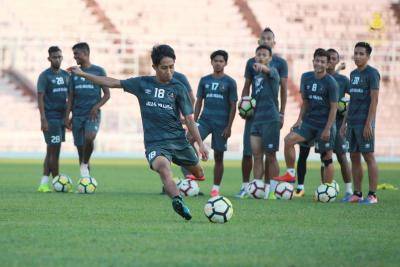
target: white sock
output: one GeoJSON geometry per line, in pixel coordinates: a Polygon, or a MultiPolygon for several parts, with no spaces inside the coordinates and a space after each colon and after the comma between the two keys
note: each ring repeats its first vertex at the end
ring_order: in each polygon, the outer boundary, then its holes
{"type": "Polygon", "coordinates": [[[40,184],[43,185],[44,184],[48,184],[49,180],[49,176],[43,175],[41,179],[41,180],[40,184]]]}
{"type": "Polygon", "coordinates": [[[212,188],[212,190],[216,190],[219,191],[220,186],[218,185],[213,185],[212,188]]]}
{"type": "Polygon", "coordinates": [[[296,174],[296,172],[294,168],[288,168],[287,171],[293,178],[296,174]]]}
{"type": "Polygon", "coordinates": [[[298,184],[297,187],[297,189],[302,190],[304,190],[304,184],[298,184]]]}
{"type": "Polygon", "coordinates": [[[276,186],[278,185],[278,181],[272,179],[271,178],[270,183],[271,189],[270,187],[270,192],[275,192],[276,186]]]}
{"type": "Polygon", "coordinates": [[[265,193],[264,198],[267,199],[269,195],[270,189],[270,184],[265,184],[265,193]]]}
{"type": "Polygon", "coordinates": [[[243,182],[242,185],[241,189],[246,189],[247,188],[249,183],[247,182],[243,182]]]}
{"type": "Polygon", "coordinates": [[[346,193],[348,193],[353,194],[352,185],[351,181],[350,183],[345,183],[345,189],[346,193]]]}
{"type": "Polygon", "coordinates": [[[88,166],[88,164],[82,163],[81,162],[80,168],[80,172],[82,177],[85,177],[90,176],[88,166]]]}

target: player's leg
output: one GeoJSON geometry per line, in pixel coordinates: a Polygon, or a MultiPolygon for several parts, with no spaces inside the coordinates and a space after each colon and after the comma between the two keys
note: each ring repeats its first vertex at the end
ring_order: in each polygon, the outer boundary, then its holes
{"type": "Polygon", "coordinates": [[[156,171],[159,175],[164,187],[166,192],[172,199],[172,204],[174,211],[187,220],[190,220],[192,216],[191,216],[189,208],[185,204],[182,198],[179,194],[179,191],[172,177],[171,165],[172,157],[172,152],[169,150],[161,148],[156,146],[156,147],[147,148],[146,153],[146,157],[152,170],[156,171]]]}
{"type": "Polygon", "coordinates": [[[353,194],[351,176],[351,171],[349,163],[346,156],[346,153],[336,153],[336,156],[339,163],[340,164],[341,172],[344,184],[345,184],[345,193],[347,196],[351,196],[353,194]]]}
{"type": "Polygon", "coordinates": [[[159,173],[162,182],[164,186],[166,192],[168,196],[172,198],[172,205],[175,211],[181,216],[187,220],[190,220],[192,217],[188,208],[184,203],[182,198],[179,194],[179,191],[174,181],[173,180],[170,160],[161,154],[153,159],[151,163],[152,169],[158,173],[159,173]]]}
{"type": "MultiPolygon", "coordinates": [[[[81,167],[82,166],[84,151],[84,118],[78,117],[73,117],[72,120],[72,132],[74,141],[74,145],[76,146],[79,159],[79,166],[81,167]]],[[[89,176],[89,171],[85,169],[80,168],[81,177],[89,176]]]]}
{"type": "Polygon", "coordinates": [[[224,166],[223,162],[224,152],[222,151],[215,151],[214,149],[214,159],[215,163],[214,168],[214,183],[210,194],[212,197],[220,195],[219,194],[220,185],[222,180],[224,170],[224,166]]]}
{"type": "Polygon", "coordinates": [[[307,170],[307,161],[311,148],[310,146],[300,144],[299,153],[299,157],[297,163],[297,170],[298,182],[296,191],[294,195],[296,197],[303,197],[305,193],[304,186],[305,177],[307,170]]]}
{"type": "Polygon", "coordinates": [[[270,178],[279,176],[279,165],[276,157],[276,153],[279,149],[280,129],[280,122],[270,122],[262,125],[262,139],[264,151],[266,159],[265,161],[264,178],[266,186],[266,191],[265,197],[269,199],[276,199],[274,193],[276,187],[278,182],[270,178]]]}
{"type": "Polygon", "coordinates": [[[332,183],[334,175],[334,169],[332,157],[333,151],[331,150],[326,150],[328,151],[321,152],[321,161],[324,166],[323,171],[324,171],[323,175],[323,179],[322,182],[325,183],[332,183]]]}
{"type": "Polygon", "coordinates": [[[89,167],[89,162],[94,149],[94,141],[97,135],[98,129],[99,131],[100,121],[100,112],[95,120],[87,119],[84,123],[84,135],[83,156],[81,166],[81,173],[85,176],[90,176],[89,167]]]}
{"type": "MultiPolygon", "coordinates": [[[[299,134],[295,131],[290,132],[285,138],[284,141],[285,146],[284,148],[284,152],[287,171],[286,172],[283,176],[274,177],[275,180],[280,181],[291,182],[295,182],[296,178],[295,165],[296,157],[295,144],[301,143],[302,142],[307,141],[306,136],[310,135],[309,131],[306,127],[302,127],[301,130],[299,128],[299,134]]],[[[312,140],[311,136],[308,140],[312,140]]]]}
{"type": "Polygon", "coordinates": [[[43,165],[43,175],[41,179],[40,184],[38,188],[38,192],[51,192],[51,190],[49,186],[50,166],[49,167],[50,150],[50,145],[47,145],[46,152],[46,154],[43,165]]]}
{"type": "Polygon", "coordinates": [[[253,156],[254,162],[253,171],[254,179],[257,179],[262,180],[264,176],[264,152],[262,140],[261,136],[251,135],[250,138],[251,145],[253,156]]]}
{"type": "Polygon", "coordinates": [[[59,175],[59,156],[61,148],[61,144],[57,145],[54,145],[50,146],[49,155],[49,168],[53,178],[58,175],[59,175]]]}
{"type": "Polygon", "coordinates": [[[349,127],[348,129],[347,136],[349,144],[350,157],[351,161],[351,171],[353,179],[354,187],[354,191],[352,196],[346,199],[343,199],[344,202],[357,203],[363,200],[362,191],[362,184],[363,172],[361,159],[360,146],[360,141],[358,136],[360,132],[357,129],[349,127]]]}
{"type": "Polygon", "coordinates": [[[363,203],[368,204],[374,204],[378,202],[376,195],[378,179],[378,169],[376,161],[374,154],[374,152],[364,152],[366,153],[362,153],[362,155],[367,165],[368,170],[369,182],[369,192],[367,197],[364,201],[363,203]]]}
{"type": "Polygon", "coordinates": [[[241,165],[242,175],[242,183],[240,191],[235,195],[236,197],[240,198],[244,198],[246,195],[246,189],[249,182],[250,176],[253,166],[253,160],[250,139],[250,133],[252,121],[253,120],[247,119],[245,123],[245,126],[243,138],[243,152],[241,165]]]}

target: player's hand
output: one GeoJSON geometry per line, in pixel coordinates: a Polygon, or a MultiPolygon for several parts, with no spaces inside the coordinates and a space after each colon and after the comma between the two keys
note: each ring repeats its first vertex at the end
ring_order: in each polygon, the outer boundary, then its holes
{"type": "Polygon", "coordinates": [[[330,138],[330,129],[325,128],[322,132],[321,135],[320,139],[326,142],[328,142],[330,138]]]}
{"type": "Polygon", "coordinates": [[[94,122],[95,121],[98,119],[99,108],[97,108],[96,106],[92,108],[89,115],[89,119],[94,122]]]}
{"type": "Polygon", "coordinates": [[[208,154],[209,154],[208,150],[205,146],[204,143],[201,143],[199,146],[199,152],[201,156],[201,158],[203,161],[207,161],[208,159],[208,154]]]}
{"type": "Polygon", "coordinates": [[[340,135],[343,139],[344,138],[346,133],[347,127],[346,123],[345,125],[344,123],[340,128],[340,135]]]}
{"type": "Polygon", "coordinates": [[[363,135],[364,139],[369,140],[371,140],[373,136],[373,132],[372,128],[371,123],[369,123],[367,122],[365,126],[363,131],[363,135]]]}
{"type": "Polygon", "coordinates": [[[339,64],[339,68],[338,66],[337,71],[340,71],[345,70],[346,66],[346,63],[344,62],[342,62],[339,64]]]}
{"type": "Polygon", "coordinates": [[[185,117],[181,114],[180,115],[180,121],[182,125],[185,125],[186,123],[185,117]]]}
{"type": "Polygon", "coordinates": [[[48,131],[48,123],[46,118],[42,118],[41,121],[41,130],[44,131],[48,131]]]}
{"type": "Polygon", "coordinates": [[[301,125],[301,121],[296,121],[291,128],[291,132],[292,131],[296,128],[297,128],[301,125]]]}
{"type": "Polygon", "coordinates": [[[228,139],[231,135],[231,127],[227,126],[229,127],[227,127],[223,130],[222,137],[225,137],[223,138],[228,139]]]}
{"type": "Polygon", "coordinates": [[[71,130],[72,128],[72,124],[71,119],[69,119],[68,117],[64,119],[64,125],[67,129],[71,130]]]}
{"type": "Polygon", "coordinates": [[[73,66],[68,68],[67,67],[67,71],[76,75],[81,76],[84,72],[77,66],[73,66]]]}
{"type": "Polygon", "coordinates": [[[268,69],[264,64],[258,63],[254,63],[253,68],[256,72],[262,72],[268,70],[268,69]]]}
{"type": "Polygon", "coordinates": [[[279,114],[280,118],[280,128],[281,130],[284,124],[284,114],[281,113],[279,114]]]}

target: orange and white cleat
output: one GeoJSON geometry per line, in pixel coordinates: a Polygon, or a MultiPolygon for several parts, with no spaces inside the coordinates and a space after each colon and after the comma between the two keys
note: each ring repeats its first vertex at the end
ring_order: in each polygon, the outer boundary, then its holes
{"type": "Polygon", "coordinates": [[[205,176],[199,177],[197,177],[191,174],[187,174],[189,175],[186,175],[186,179],[188,179],[198,181],[203,181],[205,180],[205,176]]]}
{"type": "Polygon", "coordinates": [[[294,183],[296,181],[296,177],[291,175],[290,173],[286,172],[285,174],[281,176],[276,177],[272,178],[277,181],[284,182],[294,183]]]}

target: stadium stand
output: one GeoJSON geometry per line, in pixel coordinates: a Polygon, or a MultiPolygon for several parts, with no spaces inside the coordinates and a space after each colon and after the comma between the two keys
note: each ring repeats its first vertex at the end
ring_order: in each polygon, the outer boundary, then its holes
{"type": "MultiPolygon", "coordinates": [[[[246,60],[253,55],[257,40],[257,30],[269,26],[275,31],[277,42],[276,51],[289,61],[289,86],[297,90],[301,73],[311,69],[312,52],[318,47],[333,47],[338,49],[348,67],[343,73],[348,74],[354,65],[351,60],[354,43],[360,40],[370,41],[374,46],[371,64],[380,70],[383,78],[377,122],[377,153],[382,156],[400,156],[400,142],[396,139],[400,134],[400,128],[396,120],[399,112],[396,107],[399,99],[398,86],[400,82],[396,75],[400,70],[400,46],[398,42],[400,33],[392,1],[384,0],[377,2],[372,0],[352,1],[339,0],[332,2],[313,0],[296,1],[230,0],[213,1],[205,0],[194,1],[120,0],[111,1],[103,0],[16,1],[10,0],[0,0],[0,67],[4,70],[12,69],[34,85],[40,72],[48,67],[47,48],[51,45],[60,45],[64,55],[63,67],[74,65],[71,48],[77,41],[87,41],[91,46],[93,63],[103,66],[110,75],[121,78],[137,75],[147,75],[152,73],[149,53],[152,46],[157,43],[169,43],[175,48],[177,55],[176,69],[187,75],[195,91],[200,77],[210,72],[209,54],[216,49],[225,49],[231,54],[226,72],[238,81],[239,95],[244,82],[243,75],[246,60]]],[[[143,152],[142,129],[137,101],[134,97],[128,97],[119,91],[113,91],[111,100],[104,108],[101,130],[97,139],[97,152],[143,152]]],[[[18,91],[10,72],[3,72],[1,83],[2,103],[7,102],[16,111],[11,119],[3,116],[1,120],[2,134],[13,133],[12,137],[29,133],[32,137],[19,138],[19,145],[13,145],[11,141],[1,145],[0,151],[43,151],[43,144],[35,102],[31,102],[18,91]]],[[[292,94],[288,100],[286,122],[281,137],[286,134],[297,116],[299,105],[298,95],[292,94]]],[[[243,122],[238,116],[235,122],[229,150],[238,155],[241,150],[243,122]]],[[[72,139],[68,139],[63,151],[73,151],[72,139]]]]}

